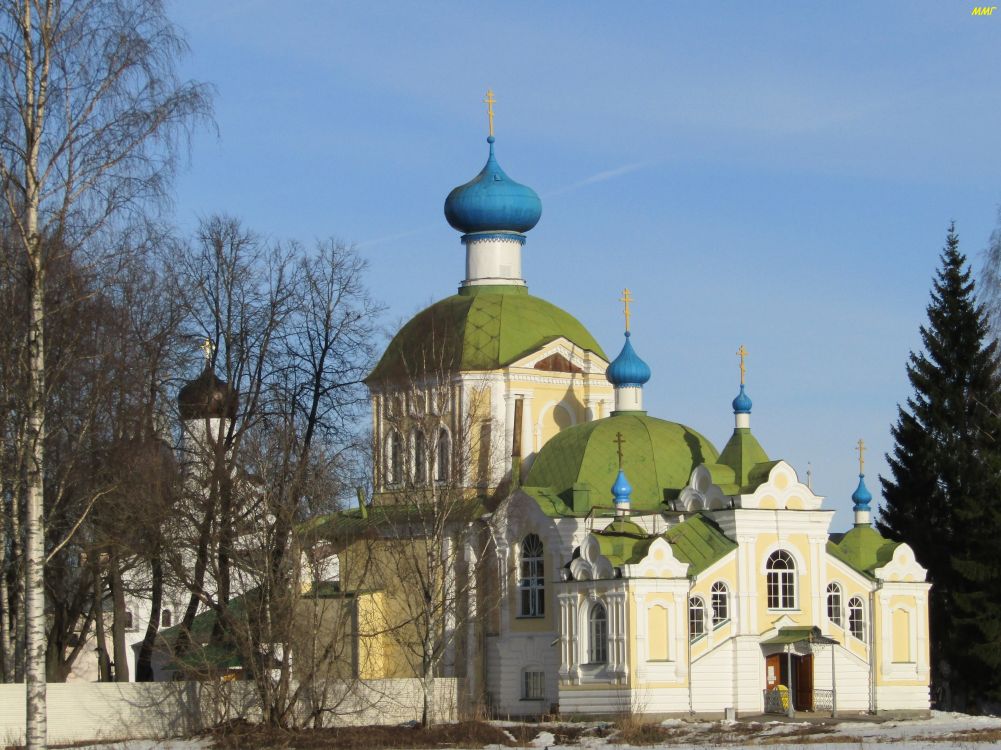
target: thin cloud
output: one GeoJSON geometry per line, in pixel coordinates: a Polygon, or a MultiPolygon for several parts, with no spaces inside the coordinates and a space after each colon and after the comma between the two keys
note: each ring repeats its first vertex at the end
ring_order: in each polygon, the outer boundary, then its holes
{"type": "Polygon", "coordinates": [[[368,247],[405,238],[432,230],[440,226],[440,222],[423,226],[419,228],[408,230],[398,233],[357,243],[354,246],[358,248],[368,247]]]}
{"type": "Polygon", "coordinates": [[[649,161],[631,163],[612,169],[602,171],[569,185],[547,192],[545,197],[552,197],[576,190],[584,187],[599,183],[625,175],[654,165],[657,162],[649,161]]]}

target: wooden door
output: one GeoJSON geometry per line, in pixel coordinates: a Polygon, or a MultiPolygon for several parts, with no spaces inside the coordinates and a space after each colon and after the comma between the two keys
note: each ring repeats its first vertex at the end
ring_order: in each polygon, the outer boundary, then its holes
{"type": "Polygon", "coordinates": [[[770,690],[782,683],[782,654],[774,654],[766,656],[766,688],[770,690]]]}
{"type": "Polygon", "coordinates": [[[794,657],[795,681],[795,710],[813,711],[813,654],[794,657]]]}

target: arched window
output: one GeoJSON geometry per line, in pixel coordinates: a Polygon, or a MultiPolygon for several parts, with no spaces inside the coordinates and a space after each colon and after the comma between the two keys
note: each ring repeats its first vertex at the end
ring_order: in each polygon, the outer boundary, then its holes
{"type": "Polygon", "coordinates": [[[839,584],[832,582],[827,586],[827,612],[828,620],[833,624],[843,628],[842,605],[842,592],[839,584]]]}
{"type": "Polygon", "coordinates": [[[450,445],[449,436],[447,431],[443,427],[438,434],[436,450],[437,451],[436,472],[436,481],[441,482],[445,482],[449,481],[450,464],[450,445]]]}
{"type": "Polygon", "coordinates": [[[789,553],[783,550],[776,550],[768,559],[766,568],[767,572],[767,608],[775,610],[792,610],[797,609],[795,562],[789,553]]]}
{"type": "Polygon", "coordinates": [[[848,602],[848,628],[851,635],[860,640],[865,640],[865,623],[864,606],[860,597],[851,597],[848,602]]]}
{"type": "Polygon", "coordinates": [[[724,582],[718,581],[713,584],[711,588],[710,599],[712,611],[712,625],[713,629],[729,620],[728,588],[724,582]]]}
{"type": "Polygon", "coordinates": [[[172,624],[172,611],[169,609],[163,609],[161,613],[161,627],[170,627],[172,624]]]}
{"type": "Polygon", "coordinates": [[[404,470],[403,459],[403,442],[402,437],[398,431],[393,430],[388,437],[387,455],[388,469],[387,473],[389,484],[396,485],[402,483],[404,470]]]}
{"type": "Polygon", "coordinates": [[[529,534],[524,539],[521,545],[520,574],[519,584],[520,594],[520,617],[544,617],[544,549],[540,538],[535,534],[529,534]]]}
{"type": "Polygon", "coordinates": [[[606,608],[601,602],[597,602],[592,607],[589,613],[588,644],[588,661],[592,664],[603,664],[607,662],[608,644],[608,624],[606,608]]]}
{"type": "Polygon", "coordinates": [[[422,486],[427,483],[428,474],[427,469],[427,463],[428,459],[426,445],[426,440],[423,432],[419,430],[415,430],[413,434],[414,475],[414,481],[418,486],[422,486]]]}
{"type": "Polygon", "coordinates": [[[705,635],[705,603],[701,596],[694,596],[689,599],[689,630],[690,640],[694,641],[705,635]]]}

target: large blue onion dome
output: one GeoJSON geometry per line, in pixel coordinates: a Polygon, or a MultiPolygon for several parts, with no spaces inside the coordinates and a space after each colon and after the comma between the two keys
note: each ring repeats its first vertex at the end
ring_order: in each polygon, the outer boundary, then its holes
{"type": "Polygon", "coordinates": [[[746,393],[744,384],[740,384],[740,389],[738,394],[732,402],[732,406],[735,414],[751,414],[752,402],[750,398],[746,393]]]}
{"type": "Polygon", "coordinates": [[[444,210],[447,221],[454,228],[464,233],[508,231],[522,233],[531,229],[538,223],[542,211],[541,200],[534,190],[509,178],[497,162],[494,153],[494,136],[488,136],[489,154],[486,164],[474,179],[452,190],[445,201],[444,210]]]}
{"type": "Polygon", "coordinates": [[[630,331],[625,331],[625,344],[619,354],[606,370],[606,378],[613,386],[620,387],[627,386],[640,387],[650,380],[651,374],[650,367],[637,355],[630,342],[630,331]]]}
{"type": "Polygon", "coordinates": [[[870,492],[867,488],[864,482],[864,474],[859,474],[859,483],[851,498],[855,504],[853,510],[856,511],[868,511],[872,500],[872,496],[870,492]]]}

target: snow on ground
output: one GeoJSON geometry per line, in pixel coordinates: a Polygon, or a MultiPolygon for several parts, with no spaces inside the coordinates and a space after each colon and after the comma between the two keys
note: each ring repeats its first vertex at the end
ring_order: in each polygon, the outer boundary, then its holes
{"type": "MultiPolygon", "coordinates": [[[[887,745],[901,745],[911,750],[976,750],[1001,747],[1001,741],[975,742],[961,734],[965,732],[1001,731],[1001,717],[973,716],[956,713],[934,712],[927,719],[848,721],[826,724],[813,721],[722,722],[667,720],[661,725],[673,731],[671,744],[643,749],[696,750],[723,747],[734,750],[760,750],[776,744],[783,750],[886,750],[887,745]]],[[[584,736],[579,745],[561,746],[553,744],[560,727],[579,728],[581,723],[551,723],[542,728],[530,745],[541,750],[617,750],[628,746],[615,742],[615,737],[601,738],[584,736]]],[[[211,750],[211,741],[206,738],[185,740],[138,740],[88,746],[87,750],[211,750]]],[[[496,722],[503,727],[513,722],[496,722]]]]}

